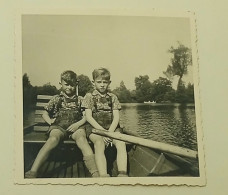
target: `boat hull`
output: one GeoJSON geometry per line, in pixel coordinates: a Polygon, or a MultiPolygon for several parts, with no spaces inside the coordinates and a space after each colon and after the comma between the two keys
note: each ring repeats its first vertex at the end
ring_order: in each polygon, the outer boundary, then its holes
{"type": "MultiPolygon", "coordinates": [[[[171,156],[167,154],[145,147],[129,144],[127,145],[128,157],[128,173],[129,177],[141,177],[164,176],[187,176],[185,177],[194,176],[199,176],[197,165],[178,157],[171,156]]],[[[52,152],[50,157],[48,161],[42,166],[39,172],[39,178],[51,178],[55,177],[62,178],[76,178],[91,177],[91,176],[83,162],[82,157],[82,153],[76,145],[77,144],[71,145],[62,144],[52,152]]],[[[42,144],[32,144],[26,143],[24,146],[25,165],[24,170],[27,171],[30,169],[39,150],[42,146],[42,144]]],[[[116,177],[118,174],[118,169],[116,161],[116,151],[115,147],[110,147],[106,149],[105,153],[107,161],[107,166],[108,172],[112,177],[116,177]]]]}
{"type": "Polygon", "coordinates": [[[159,176],[187,176],[185,177],[194,176],[199,176],[198,167],[196,166],[198,166],[196,162],[193,163],[187,160],[177,156],[164,153],[148,148],[140,146],[135,146],[130,150],[128,154],[129,164],[129,176],[132,177],[138,177],[159,176]]]}

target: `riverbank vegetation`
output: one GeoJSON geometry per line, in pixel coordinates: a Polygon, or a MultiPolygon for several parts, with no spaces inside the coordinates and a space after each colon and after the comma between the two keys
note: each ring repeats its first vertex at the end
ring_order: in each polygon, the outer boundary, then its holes
{"type": "MultiPolygon", "coordinates": [[[[192,63],[191,54],[191,50],[180,43],[178,43],[178,48],[171,47],[168,51],[168,53],[172,54],[171,63],[167,67],[166,71],[163,72],[164,76],[161,76],[152,82],[149,79],[149,75],[142,75],[136,76],[134,81],[135,85],[135,89],[131,90],[127,89],[123,81],[120,82],[120,86],[112,90],[113,93],[117,95],[121,103],[133,103],[151,102],[164,103],[168,102],[177,103],[194,103],[194,88],[193,84],[189,83],[188,84],[184,83],[182,79],[184,75],[188,73],[188,68],[192,63]],[[173,87],[173,79],[175,76],[178,77],[177,87],[173,87]]],[[[49,95],[54,95],[59,93],[59,89],[49,83],[45,84],[42,86],[32,86],[29,79],[29,75],[25,73],[23,76],[23,104],[24,112],[31,110],[31,107],[34,107],[36,102],[36,98],[38,94],[49,95]]],[[[79,84],[79,95],[83,96],[94,88],[88,76],[84,75],[79,75],[78,77],[80,81],[79,84]]]]}

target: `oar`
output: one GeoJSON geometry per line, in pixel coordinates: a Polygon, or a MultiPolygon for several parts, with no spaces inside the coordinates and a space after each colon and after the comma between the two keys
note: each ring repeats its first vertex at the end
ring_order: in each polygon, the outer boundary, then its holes
{"type": "Polygon", "coordinates": [[[158,142],[151,140],[133,136],[124,134],[120,134],[120,133],[104,131],[104,130],[93,129],[92,131],[95,135],[96,134],[103,136],[108,137],[119,140],[135,144],[151,148],[160,150],[166,152],[171,153],[182,156],[194,159],[198,158],[198,154],[197,151],[192,150],[180,147],[158,142]]]}

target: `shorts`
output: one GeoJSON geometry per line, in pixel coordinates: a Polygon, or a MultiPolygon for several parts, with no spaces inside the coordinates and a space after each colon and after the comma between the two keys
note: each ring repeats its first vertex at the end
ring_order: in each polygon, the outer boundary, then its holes
{"type": "MultiPolygon", "coordinates": [[[[66,139],[70,137],[73,133],[72,132],[68,132],[67,129],[69,126],[81,120],[82,118],[81,113],[76,110],[65,110],[63,109],[59,111],[58,115],[55,120],[53,124],[49,127],[49,129],[47,133],[48,136],[53,129],[58,129],[62,132],[64,133],[64,139],[66,139]]],[[[84,125],[83,125],[79,127],[82,128],[84,128],[84,125]]]]}
{"type": "MultiPolygon", "coordinates": [[[[92,129],[94,129],[94,127],[90,124],[87,122],[85,126],[86,137],[89,138],[89,137],[92,133],[92,129]]],[[[115,131],[116,132],[124,133],[123,132],[123,128],[122,128],[118,125],[115,131]]]]}
{"type": "MultiPolygon", "coordinates": [[[[54,125],[54,124],[50,126],[47,133],[48,137],[50,134],[50,133],[53,129],[57,129],[61,131],[64,135],[64,139],[69,139],[74,132],[70,132],[65,129],[62,127],[58,125],[54,125]]],[[[83,125],[78,128],[79,129],[85,129],[85,125],[83,125]]]]}

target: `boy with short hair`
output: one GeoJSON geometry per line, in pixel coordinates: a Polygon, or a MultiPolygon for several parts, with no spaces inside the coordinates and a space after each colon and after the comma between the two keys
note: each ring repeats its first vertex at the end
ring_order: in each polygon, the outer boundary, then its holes
{"type": "Polygon", "coordinates": [[[122,133],[122,130],[119,125],[119,111],[121,108],[120,104],[116,95],[108,92],[108,88],[111,82],[110,79],[110,73],[107,69],[103,68],[99,68],[94,70],[92,74],[93,78],[93,82],[95,89],[92,93],[88,93],[84,98],[82,105],[85,109],[86,117],[87,122],[90,124],[86,126],[86,133],[90,140],[94,143],[95,153],[95,158],[98,170],[101,177],[108,177],[107,170],[107,166],[106,159],[104,154],[105,146],[113,143],[116,147],[117,151],[117,164],[119,173],[118,176],[127,176],[127,157],[126,146],[125,142],[117,140],[113,140],[109,138],[100,136],[92,133],[92,129],[96,129],[107,130],[111,132],[117,132],[122,133]]]}
{"type": "Polygon", "coordinates": [[[81,108],[82,98],[81,96],[77,96],[76,92],[76,88],[78,84],[77,75],[73,71],[64,71],[61,75],[61,79],[60,83],[61,87],[61,91],[59,95],[55,95],[49,102],[47,106],[45,106],[45,111],[43,115],[44,120],[50,125],[48,132],[49,138],[39,152],[32,166],[31,170],[26,173],[25,176],[27,178],[36,178],[39,169],[48,158],[50,153],[59,143],[61,141],[71,136],[83,153],[83,157],[85,164],[93,177],[98,177],[99,175],[96,165],[93,152],[90,146],[87,141],[84,126],[86,120],[81,108]]]}

